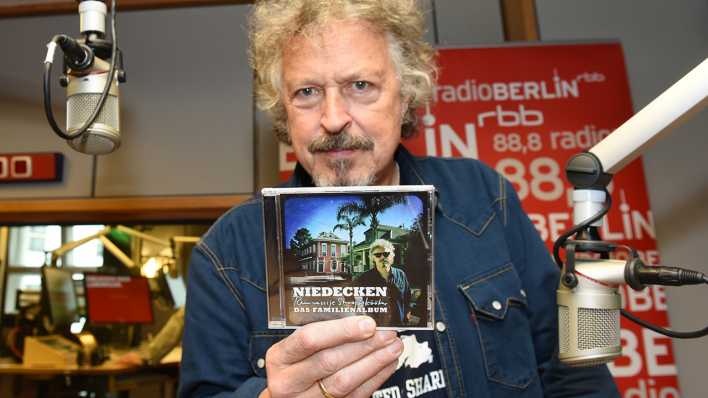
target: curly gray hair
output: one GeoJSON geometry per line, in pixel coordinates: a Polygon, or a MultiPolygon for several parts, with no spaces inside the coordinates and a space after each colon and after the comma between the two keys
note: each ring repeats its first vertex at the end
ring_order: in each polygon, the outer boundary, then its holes
{"type": "Polygon", "coordinates": [[[281,79],[282,53],[289,40],[298,35],[332,20],[352,19],[366,21],[386,35],[389,46],[389,52],[401,84],[401,97],[409,99],[401,128],[401,137],[407,138],[415,134],[417,123],[415,111],[429,101],[436,79],[435,53],[433,48],[423,40],[424,20],[415,0],[257,0],[250,18],[249,35],[250,39],[249,62],[255,73],[255,84],[256,102],[259,108],[269,112],[273,118],[276,135],[283,142],[290,143],[287,126],[285,109],[281,99],[281,79]]]}
{"type": "Polygon", "coordinates": [[[380,239],[377,239],[372,243],[370,247],[371,251],[371,257],[373,260],[373,250],[376,248],[383,248],[383,249],[392,253],[395,253],[395,246],[389,241],[384,239],[378,238],[380,239]]]}

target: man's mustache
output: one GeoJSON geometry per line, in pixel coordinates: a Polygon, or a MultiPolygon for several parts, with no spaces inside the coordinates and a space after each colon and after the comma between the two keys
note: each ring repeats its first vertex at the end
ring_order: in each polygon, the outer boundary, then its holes
{"type": "Polygon", "coordinates": [[[362,150],[369,151],[374,149],[374,141],[368,137],[354,136],[347,132],[343,132],[335,135],[325,135],[316,139],[309,144],[308,149],[311,153],[326,152],[336,150],[362,150]]]}

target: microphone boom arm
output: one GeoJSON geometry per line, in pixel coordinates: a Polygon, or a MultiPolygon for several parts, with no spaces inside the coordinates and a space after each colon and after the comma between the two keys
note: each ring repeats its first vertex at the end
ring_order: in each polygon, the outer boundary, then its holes
{"type": "Polygon", "coordinates": [[[589,150],[599,159],[604,171],[609,174],[614,174],[640,155],[654,143],[708,104],[708,57],[702,62],[624,123],[611,134],[589,150]]]}

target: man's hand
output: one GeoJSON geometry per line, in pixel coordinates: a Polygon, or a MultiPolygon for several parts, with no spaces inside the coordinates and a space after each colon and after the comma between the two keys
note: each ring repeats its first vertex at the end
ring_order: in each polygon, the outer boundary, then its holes
{"type": "Polygon", "coordinates": [[[369,398],[396,369],[398,358],[403,348],[403,344],[394,331],[375,331],[375,321],[371,317],[357,316],[328,321],[310,323],[271,347],[266,354],[266,366],[268,387],[260,394],[260,398],[296,397],[301,398],[323,398],[317,382],[321,380],[327,391],[335,397],[369,398]]]}
{"type": "Polygon", "coordinates": [[[128,366],[142,366],[145,362],[143,358],[135,351],[130,351],[117,359],[115,363],[128,366]]]}

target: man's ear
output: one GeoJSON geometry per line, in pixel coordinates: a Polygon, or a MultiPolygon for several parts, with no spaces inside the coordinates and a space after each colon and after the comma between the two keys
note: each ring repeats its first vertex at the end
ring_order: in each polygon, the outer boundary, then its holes
{"type": "Polygon", "coordinates": [[[278,140],[288,145],[293,145],[288,131],[287,123],[285,122],[279,123],[275,121],[272,128],[275,135],[278,140]]]}

